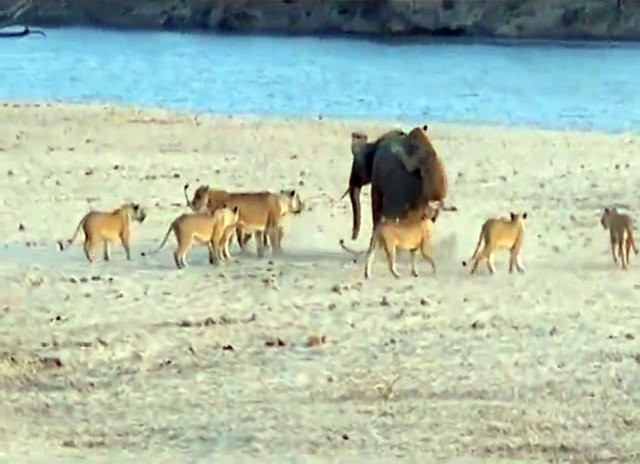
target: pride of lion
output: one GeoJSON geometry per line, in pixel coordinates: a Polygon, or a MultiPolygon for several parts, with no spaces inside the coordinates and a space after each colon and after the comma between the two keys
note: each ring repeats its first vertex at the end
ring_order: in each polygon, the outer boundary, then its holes
{"type": "MultiPolygon", "coordinates": [[[[230,259],[229,247],[234,237],[242,251],[251,238],[255,237],[257,257],[262,258],[269,246],[274,257],[282,250],[285,219],[303,212],[305,204],[296,189],[281,189],[277,192],[265,191],[228,191],[199,185],[190,201],[188,193],[189,183],[182,188],[188,211],[172,220],[158,248],[148,253],[157,254],[164,246],[173,231],[177,244],[173,256],[176,267],[181,270],[187,266],[186,254],[195,245],[207,246],[209,253],[209,262],[213,265],[230,259]]],[[[436,265],[432,257],[431,243],[440,211],[457,211],[457,207],[445,207],[443,201],[447,186],[442,163],[437,157],[425,133],[427,126],[412,128],[408,135],[412,143],[427,143],[434,155],[428,165],[421,165],[402,152],[396,153],[409,172],[420,170],[422,176],[428,175],[429,170],[439,173],[432,187],[439,201],[426,202],[406,211],[402,217],[392,218],[381,217],[375,222],[366,252],[354,252],[340,240],[342,248],[357,255],[365,253],[364,278],[368,280],[378,247],[384,251],[390,273],[397,278],[401,277],[395,266],[398,250],[409,251],[411,274],[417,278],[416,255],[418,251],[436,274],[436,265]]],[[[133,222],[143,223],[147,216],[147,210],[136,203],[128,202],[111,211],[90,211],[83,216],[67,246],[73,244],[82,229],[85,239],[83,247],[85,255],[90,264],[95,263],[97,246],[103,245],[103,260],[110,260],[109,246],[118,241],[124,249],[127,260],[131,260],[130,242],[133,222]]],[[[521,259],[528,213],[524,211],[517,213],[513,212],[506,218],[490,217],[483,222],[475,249],[469,261],[462,261],[463,266],[470,265],[470,274],[475,273],[481,261],[485,261],[489,274],[495,274],[494,253],[501,249],[509,252],[509,274],[515,269],[521,273],[525,272],[521,259]]],[[[628,270],[630,249],[639,254],[633,238],[633,222],[630,216],[606,206],[599,220],[603,228],[609,231],[612,261],[617,267],[619,258],[622,270],[628,270]]],[[[353,132],[351,136],[352,151],[367,143],[367,134],[353,132]]],[[[60,240],[60,250],[66,249],[60,240]]]]}

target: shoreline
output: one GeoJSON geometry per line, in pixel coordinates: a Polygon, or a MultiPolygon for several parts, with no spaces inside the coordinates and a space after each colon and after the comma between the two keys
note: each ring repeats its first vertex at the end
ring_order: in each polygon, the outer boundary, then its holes
{"type": "Polygon", "coordinates": [[[90,110],[100,108],[120,109],[130,111],[137,111],[166,112],[185,117],[197,115],[217,119],[225,119],[244,118],[255,121],[260,119],[283,122],[290,121],[303,121],[307,122],[318,121],[341,122],[349,124],[363,124],[379,126],[393,124],[401,124],[409,126],[415,126],[423,124],[434,125],[459,129],[472,128],[504,130],[539,131],[558,134],[599,134],[615,136],[636,136],[640,134],[640,127],[635,130],[625,129],[616,130],[596,127],[592,128],[571,126],[560,127],[536,125],[532,124],[479,122],[473,121],[418,120],[395,118],[387,118],[353,116],[349,117],[337,115],[313,115],[306,113],[295,114],[243,112],[229,113],[216,112],[186,108],[180,105],[171,105],[159,106],[150,104],[144,105],[126,102],[91,100],[60,100],[21,99],[17,100],[0,100],[0,107],[65,107],[90,110]]]}
{"type": "Polygon", "coordinates": [[[307,38],[361,41],[391,46],[398,46],[410,44],[429,45],[448,45],[452,44],[469,45],[481,45],[511,47],[555,47],[578,48],[640,48],[640,36],[631,38],[623,37],[569,36],[565,37],[552,35],[526,36],[474,35],[419,34],[391,35],[349,32],[291,32],[269,31],[231,31],[193,28],[187,29],[167,29],[160,27],[146,27],[142,26],[120,27],[116,25],[95,25],[90,23],[66,24],[49,24],[31,23],[29,24],[14,24],[2,27],[0,29],[14,29],[19,30],[26,26],[42,29],[61,30],[76,29],[123,33],[160,33],[177,34],[212,37],[294,38],[307,38]]]}

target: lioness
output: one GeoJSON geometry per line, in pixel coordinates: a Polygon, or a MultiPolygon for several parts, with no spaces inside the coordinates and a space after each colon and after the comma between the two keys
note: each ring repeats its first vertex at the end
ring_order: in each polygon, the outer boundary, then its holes
{"type": "MultiPolygon", "coordinates": [[[[492,275],[495,271],[494,262],[493,264],[494,252],[498,249],[510,249],[510,255],[509,272],[512,273],[514,264],[519,272],[524,273],[525,269],[521,264],[519,254],[523,241],[525,221],[528,215],[526,211],[518,214],[511,212],[509,220],[502,218],[491,218],[486,220],[482,226],[476,248],[470,260],[474,262],[470,270],[473,275],[477,267],[480,260],[486,259],[487,267],[492,275]],[[482,243],[484,243],[484,247],[480,250],[482,243]]],[[[464,260],[461,265],[466,266],[467,264],[464,260]]]]}
{"type": "Polygon", "coordinates": [[[281,249],[283,234],[283,222],[288,214],[298,214],[305,208],[298,192],[294,189],[284,189],[277,193],[265,192],[252,192],[230,193],[225,202],[231,207],[238,206],[240,215],[236,229],[239,238],[248,233],[255,233],[258,257],[263,257],[266,244],[264,237],[268,235],[273,255],[277,254],[281,249]]]}
{"type": "Polygon", "coordinates": [[[631,217],[626,214],[622,214],[617,212],[616,208],[605,208],[600,220],[601,225],[605,229],[609,229],[610,235],[611,252],[614,264],[617,264],[616,249],[616,244],[621,262],[621,266],[623,270],[627,270],[629,263],[629,252],[632,247],[637,256],[638,250],[634,242],[633,235],[633,225],[631,217]]]}
{"type": "Polygon", "coordinates": [[[93,210],[87,213],[80,221],[72,238],[68,240],[68,246],[74,242],[82,228],[85,236],[84,251],[87,258],[90,263],[95,262],[95,250],[99,243],[103,241],[103,257],[105,261],[109,261],[109,244],[112,242],[120,241],[125,251],[127,260],[131,260],[129,243],[130,235],[130,226],[132,220],[141,223],[146,219],[146,211],[139,204],[129,202],[123,204],[117,209],[110,212],[106,212],[93,210]]]}
{"type": "Polygon", "coordinates": [[[364,276],[367,280],[371,273],[371,268],[375,255],[375,250],[379,244],[385,251],[390,271],[397,278],[401,277],[395,268],[396,252],[397,248],[409,250],[411,259],[411,270],[413,276],[418,277],[415,259],[416,252],[419,250],[426,261],[430,263],[434,273],[436,272],[436,266],[430,255],[430,240],[439,213],[438,209],[427,208],[427,209],[409,213],[406,217],[395,220],[388,220],[384,219],[374,228],[367,253],[364,272],[364,276]]]}
{"type": "Polygon", "coordinates": [[[214,205],[218,207],[224,203],[229,194],[229,192],[222,190],[213,189],[206,185],[200,185],[195,191],[192,200],[189,200],[187,191],[189,187],[188,183],[184,185],[183,190],[187,206],[195,212],[201,212],[204,208],[213,209],[214,205]]]}
{"type": "Polygon", "coordinates": [[[157,253],[166,243],[171,232],[174,232],[177,243],[177,247],[173,255],[177,267],[182,270],[186,265],[186,254],[195,243],[207,246],[209,253],[209,261],[212,265],[218,260],[223,260],[229,257],[228,248],[228,242],[238,222],[239,214],[237,205],[231,208],[224,205],[214,212],[194,213],[185,213],[176,218],[170,225],[161,243],[157,249],[151,252],[151,254],[157,253]]]}
{"type": "MultiPolygon", "coordinates": [[[[200,185],[195,191],[192,199],[190,201],[187,192],[190,184],[184,184],[183,191],[187,206],[195,212],[202,212],[205,208],[210,211],[214,211],[226,202],[231,192],[223,190],[209,188],[209,185],[200,185]]],[[[237,233],[237,238],[240,248],[244,250],[246,244],[252,236],[252,232],[242,233],[238,228],[237,233]]],[[[263,243],[266,248],[267,245],[267,235],[263,235],[263,243]]],[[[263,193],[269,193],[265,191],[263,193]]]]}

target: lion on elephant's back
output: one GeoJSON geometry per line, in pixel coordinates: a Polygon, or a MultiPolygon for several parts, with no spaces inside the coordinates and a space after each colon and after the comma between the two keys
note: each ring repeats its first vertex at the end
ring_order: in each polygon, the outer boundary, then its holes
{"type": "Polygon", "coordinates": [[[353,159],[347,192],[352,203],[353,219],[352,239],[357,239],[360,227],[360,193],[363,186],[371,184],[371,204],[373,227],[382,216],[389,218],[398,218],[405,215],[410,210],[422,207],[430,202],[439,202],[444,210],[444,200],[447,194],[447,180],[444,167],[426,133],[428,125],[412,128],[408,134],[403,131],[395,129],[387,132],[369,144],[367,134],[356,132],[352,133],[351,148],[353,159]]]}

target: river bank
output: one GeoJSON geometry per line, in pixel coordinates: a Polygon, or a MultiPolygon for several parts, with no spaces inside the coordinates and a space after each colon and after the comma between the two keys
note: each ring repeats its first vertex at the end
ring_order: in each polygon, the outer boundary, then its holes
{"type": "Polygon", "coordinates": [[[560,0],[543,4],[535,0],[413,1],[399,0],[373,1],[363,0],[238,0],[231,2],[223,0],[205,1],[201,0],[121,1],[116,8],[109,0],[75,0],[63,2],[52,0],[0,0],[0,24],[24,24],[54,26],[92,26],[131,29],[226,31],[249,33],[275,32],[289,34],[342,34],[386,36],[500,37],[511,38],[640,40],[640,4],[627,0],[560,0]]]}

